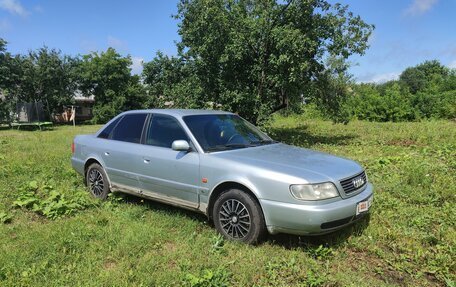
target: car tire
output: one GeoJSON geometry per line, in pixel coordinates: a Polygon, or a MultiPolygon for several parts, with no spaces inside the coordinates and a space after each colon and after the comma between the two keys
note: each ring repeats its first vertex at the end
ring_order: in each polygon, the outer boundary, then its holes
{"type": "Polygon", "coordinates": [[[266,234],[266,226],[262,210],[256,199],[246,192],[238,189],[230,189],[220,195],[215,201],[212,214],[214,224],[218,232],[223,235],[226,239],[252,244],[256,244],[262,241],[266,234]]]}
{"type": "Polygon", "coordinates": [[[106,199],[110,191],[109,187],[109,183],[107,175],[103,167],[97,163],[93,163],[87,168],[86,173],[86,184],[88,188],[90,193],[95,197],[104,200],[106,199]]]}

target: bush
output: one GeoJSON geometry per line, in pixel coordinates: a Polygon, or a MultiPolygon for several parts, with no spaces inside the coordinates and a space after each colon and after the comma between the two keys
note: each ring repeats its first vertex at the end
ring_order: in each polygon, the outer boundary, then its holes
{"type": "Polygon", "coordinates": [[[419,118],[449,119],[453,119],[456,118],[456,90],[451,91],[443,92],[420,92],[415,95],[413,99],[413,104],[414,108],[417,113],[419,118]]]}
{"type": "Polygon", "coordinates": [[[79,211],[95,205],[95,201],[89,197],[88,193],[84,191],[77,191],[72,194],[68,194],[57,191],[51,186],[46,184],[39,185],[36,181],[31,181],[20,189],[18,198],[13,202],[13,206],[16,207],[26,208],[46,217],[51,219],[55,219],[67,215],[72,215],[79,211]]]}
{"type": "Polygon", "coordinates": [[[361,120],[376,121],[410,121],[424,119],[452,119],[456,118],[456,69],[451,70],[441,64],[437,61],[427,61],[417,66],[406,69],[401,75],[400,80],[387,82],[382,84],[357,84],[353,85],[353,93],[349,96],[348,103],[353,117],[361,120]]]}
{"type": "Polygon", "coordinates": [[[187,286],[196,287],[219,287],[230,286],[229,282],[232,275],[227,270],[222,268],[219,268],[215,270],[205,269],[201,275],[197,276],[190,273],[186,275],[185,281],[187,286]]]}
{"type": "Polygon", "coordinates": [[[406,121],[415,119],[415,114],[411,102],[412,95],[397,83],[395,83],[385,88],[382,92],[374,85],[370,84],[363,84],[355,87],[355,91],[348,101],[348,106],[350,106],[354,117],[361,120],[376,121],[384,122],[389,121],[397,122],[398,121],[406,121]]]}

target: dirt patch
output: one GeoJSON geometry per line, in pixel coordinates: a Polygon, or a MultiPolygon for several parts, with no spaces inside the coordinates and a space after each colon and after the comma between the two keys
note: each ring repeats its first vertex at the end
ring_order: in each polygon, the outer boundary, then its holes
{"type": "Polygon", "coordinates": [[[168,252],[175,252],[176,248],[177,248],[175,243],[171,242],[166,242],[163,247],[164,247],[164,250],[168,252]]]}
{"type": "Polygon", "coordinates": [[[387,145],[400,146],[404,147],[408,147],[413,145],[414,146],[418,145],[418,144],[415,140],[409,139],[395,139],[387,142],[387,145]]]}
{"type": "Polygon", "coordinates": [[[45,217],[34,212],[26,211],[25,213],[27,217],[28,217],[31,222],[39,224],[44,224],[48,222],[48,221],[45,217]]]}
{"type": "Polygon", "coordinates": [[[440,286],[440,282],[439,281],[435,275],[434,273],[425,272],[425,275],[428,280],[429,281],[436,285],[436,286],[440,286]]]}
{"type": "Polygon", "coordinates": [[[106,260],[105,261],[103,265],[104,269],[109,270],[114,269],[117,265],[117,264],[114,259],[110,258],[106,260]]]}
{"type": "Polygon", "coordinates": [[[409,284],[403,274],[395,270],[391,269],[387,267],[387,268],[382,270],[384,274],[376,274],[376,277],[380,279],[386,283],[391,283],[396,284],[399,286],[410,286],[410,282],[409,284]]]}
{"type": "Polygon", "coordinates": [[[358,269],[359,259],[362,258],[365,265],[371,267],[370,270],[373,273],[369,275],[376,278],[377,278],[388,284],[392,284],[398,286],[408,286],[413,285],[411,279],[407,273],[401,272],[392,268],[384,261],[368,252],[359,250],[346,250],[348,256],[347,260],[351,269],[356,270],[358,269]]]}

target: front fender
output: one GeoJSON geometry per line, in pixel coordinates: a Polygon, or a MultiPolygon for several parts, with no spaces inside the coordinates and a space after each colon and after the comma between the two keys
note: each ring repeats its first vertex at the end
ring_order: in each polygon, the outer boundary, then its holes
{"type": "Polygon", "coordinates": [[[221,179],[209,189],[208,197],[210,198],[215,190],[220,186],[224,184],[233,183],[235,183],[243,186],[248,189],[254,194],[256,198],[260,199],[261,197],[259,190],[256,187],[249,179],[245,177],[235,176],[228,176],[225,178],[221,179]]]}

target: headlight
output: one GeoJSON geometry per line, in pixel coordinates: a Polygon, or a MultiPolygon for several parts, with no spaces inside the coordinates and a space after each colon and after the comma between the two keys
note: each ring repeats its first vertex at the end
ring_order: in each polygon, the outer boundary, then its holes
{"type": "Polygon", "coordinates": [[[290,188],[291,194],[296,198],[302,200],[319,200],[331,198],[339,196],[338,191],[334,184],[330,182],[315,184],[307,184],[291,185],[290,188]]]}

